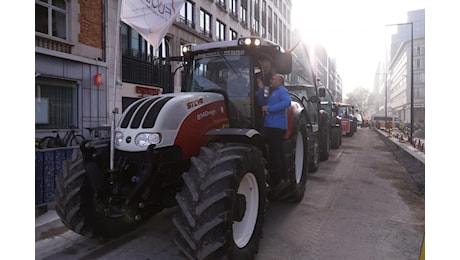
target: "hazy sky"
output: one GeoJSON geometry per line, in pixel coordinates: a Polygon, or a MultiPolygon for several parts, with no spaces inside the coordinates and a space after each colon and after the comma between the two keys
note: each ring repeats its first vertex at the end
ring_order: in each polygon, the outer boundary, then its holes
{"type": "Polygon", "coordinates": [[[407,12],[412,10],[425,9],[425,0],[387,0],[383,1],[369,0],[328,0],[316,1],[292,0],[292,28],[300,30],[305,39],[312,43],[318,42],[325,46],[330,56],[336,59],[337,70],[343,81],[344,95],[357,87],[373,88],[373,82],[378,63],[384,57],[389,39],[396,30],[396,26],[385,26],[389,24],[402,23],[407,22],[407,12]]]}

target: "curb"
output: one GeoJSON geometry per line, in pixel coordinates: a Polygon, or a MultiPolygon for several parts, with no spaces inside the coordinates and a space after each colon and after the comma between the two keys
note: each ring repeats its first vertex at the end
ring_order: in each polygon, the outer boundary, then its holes
{"type": "Polygon", "coordinates": [[[46,213],[42,214],[35,219],[35,228],[37,229],[43,226],[60,219],[55,210],[48,210],[46,213]]]}
{"type": "Polygon", "coordinates": [[[421,194],[425,195],[425,154],[413,147],[410,143],[406,141],[400,142],[400,140],[393,136],[388,136],[386,132],[379,130],[374,131],[378,132],[381,139],[392,151],[391,151],[396,158],[396,159],[401,166],[405,168],[411,178],[414,182],[418,189],[421,194]]]}
{"type": "Polygon", "coordinates": [[[425,155],[424,153],[419,151],[415,148],[407,141],[401,141],[397,138],[393,136],[388,136],[386,132],[378,129],[373,130],[380,134],[383,138],[385,138],[393,143],[402,149],[411,156],[415,159],[419,161],[424,165],[425,165],[425,155]]]}

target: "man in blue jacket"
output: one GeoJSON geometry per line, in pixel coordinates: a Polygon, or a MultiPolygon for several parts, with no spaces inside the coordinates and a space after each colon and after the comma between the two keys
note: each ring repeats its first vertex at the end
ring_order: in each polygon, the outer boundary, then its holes
{"type": "Polygon", "coordinates": [[[270,183],[276,191],[283,189],[289,185],[289,179],[287,175],[287,168],[285,160],[285,155],[282,148],[283,138],[288,126],[287,109],[291,105],[291,100],[288,91],[284,85],[284,77],[280,74],[274,74],[270,79],[268,95],[263,96],[268,91],[264,91],[264,84],[262,80],[258,78],[258,84],[259,88],[258,95],[258,104],[262,107],[262,111],[264,114],[264,133],[268,141],[271,167],[273,172],[270,179],[270,183]]]}

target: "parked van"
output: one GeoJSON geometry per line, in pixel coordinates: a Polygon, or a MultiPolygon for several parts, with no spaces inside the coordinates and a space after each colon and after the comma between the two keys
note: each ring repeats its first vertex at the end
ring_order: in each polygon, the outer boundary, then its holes
{"type": "Polygon", "coordinates": [[[374,114],[371,118],[371,127],[374,127],[378,129],[384,129],[385,127],[385,122],[390,123],[392,128],[397,128],[401,129],[404,128],[404,123],[400,121],[400,120],[397,116],[391,115],[387,115],[386,119],[385,116],[386,115],[378,114],[374,114]]]}

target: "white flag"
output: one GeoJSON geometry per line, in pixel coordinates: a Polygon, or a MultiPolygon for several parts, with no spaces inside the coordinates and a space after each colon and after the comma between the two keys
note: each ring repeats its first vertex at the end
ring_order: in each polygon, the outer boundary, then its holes
{"type": "Polygon", "coordinates": [[[162,39],[166,34],[173,23],[179,14],[181,9],[185,2],[185,0],[121,0],[122,2],[120,18],[124,22],[137,31],[147,41],[156,48],[158,48],[162,39]]]}

